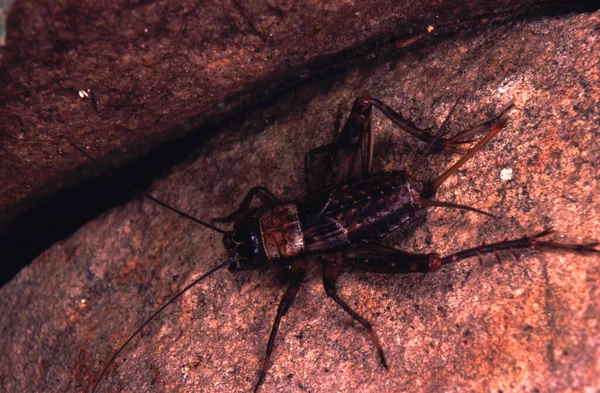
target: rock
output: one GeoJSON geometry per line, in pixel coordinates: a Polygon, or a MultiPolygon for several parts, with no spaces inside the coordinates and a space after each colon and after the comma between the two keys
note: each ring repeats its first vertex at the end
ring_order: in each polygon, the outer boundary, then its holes
{"type": "MultiPolygon", "coordinates": [[[[441,209],[431,210],[424,224],[405,236],[392,236],[389,243],[407,250],[447,253],[466,247],[537,232],[552,224],[569,241],[588,242],[600,239],[598,186],[599,134],[597,29],[599,12],[474,28],[361,62],[344,73],[325,80],[317,79],[279,98],[276,103],[251,113],[240,126],[219,131],[192,157],[152,184],[152,195],[202,219],[223,216],[235,209],[252,186],[261,184],[287,199],[304,196],[303,157],[309,149],[331,141],[338,105],[346,117],[355,96],[368,93],[384,101],[422,128],[437,128],[463,92],[449,127],[454,132],[492,117],[513,101],[508,127],[440,190],[438,199],[475,206],[501,216],[498,222],[472,213],[441,209]],[[500,176],[511,168],[511,180],[500,176]]],[[[501,253],[501,264],[491,256],[470,260],[429,275],[388,276],[354,271],[343,275],[339,282],[340,295],[375,326],[391,366],[384,372],[365,331],[325,297],[316,260],[291,312],[283,320],[271,364],[261,392],[526,391],[580,391],[600,385],[596,368],[599,302],[593,290],[600,277],[597,256],[570,252],[518,252],[520,259],[501,253]]],[[[2,341],[0,383],[5,391],[90,392],[101,370],[116,348],[155,310],[191,280],[228,257],[217,234],[188,222],[146,200],[136,199],[105,213],[46,251],[0,291],[2,341]]],[[[98,392],[118,391],[203,392],[250,392],[256,380],[277,304],[285,288],[274,270],[214,274],[171,307],[125,350],[99,386],[98,392]]],[[[405,135],[377,112],[374,117],[376,169],[405,169],[424,178],[432,178],[458,158],[448,154],[432,154],[421,160],[425,146],[405,135]]]]}

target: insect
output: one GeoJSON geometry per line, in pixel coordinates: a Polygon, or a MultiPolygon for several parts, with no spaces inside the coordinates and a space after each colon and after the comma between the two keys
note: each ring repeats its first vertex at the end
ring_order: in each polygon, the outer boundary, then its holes
{"type": "MultiPolygon", "coordinates": [[[[290,308],[306,276],[308,260],[318,259],[323,266],[323,284],[327,295],[356,321],[367,330],[383,367],[388,368],[383,348],[371,324],[354,310],[338,295],[336,284],[340,265],[346,264],[361,270],[395,274],[436,271],[445,265],[478,255],[505,250],[529,248],[561,249],[582,252],[599,252],[598,243],[576,244],[540,240],[554,231],[550,228],[532,235],[469,248],[444,257],[436,253],[414,254],[380,244],[378,240],[403,227],[410,225],[419,214],[429,207],[459,208],[490,216],[492,214],[470,207],[433,199],[441,185],[505,127],[510,106],[493,119],[450,137],[446,136],[444,124],[434,135],[419,129],[379,100],[367,96],[356,99],[349,117],[335,143],[313,149],[305,156],[305,170],[309,196],[299,201],[283,201],[260,185],[252,188],[236,211],[226,217],[214,220],[221,222],[233,222],[233,230],[228,231],[184,213],[149,195],[143,194],[158,204],[223,235],[223,243],[231,256],[192,282],[167,302],[143,323],[113,355],[100,374],[92,390],[96,392],[109,367],[134,337],[161,312],[195,285],[226,266],[232,272],[257,269],[270,265],[284,269],[290,275],[290,283],[280,301],[270,334],[263,363],[254,387],[256,393],[265,379],[281,321],[290,308]],[[423,142],[428,143],[429,149],[459,152],[462,144],[470,143],[475,135],[485,130],[490,131],[463,155],[456,163],[433,180],[423,181],[413,177],[404,171],[371,172],[374,139],[370,128],[370,119],[373,106],[379,110],[398,127],[423,142]],[[261,202],[259,208],[250,208],[255,197],[261,202]]],[[[95,162],[86,152],[71,143],[79,151],[95,162]]],[[[122,179],[118,179],[130,187],[134,187],[122,179]]]]}

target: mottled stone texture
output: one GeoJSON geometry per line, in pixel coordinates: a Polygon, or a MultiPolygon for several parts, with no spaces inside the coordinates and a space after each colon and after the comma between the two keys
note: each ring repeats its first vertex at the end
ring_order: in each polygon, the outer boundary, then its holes
{"type": "Polygon", "coordinates": [[[98,157],[119,148],[115,156],[120,161],[136,157],[165,140],[174,138],[219,115],[226,117],[235,108],[244,107],[330,67],[341,59],[352,59],[380,45],[426,32],[428,24],[438,28],[464,20],[495,17],[499,13],[523,10],[534,1],[484,0],[465,3],[447,0],[426,2],[378,1],[350,4],[343,0],[303,2],[282,0],[257,1],[251,0],[178,1],[118,0],[21,0],[14,5],[8,23],[8,43],[0,53],[0,232],[22,210],[47,194],[77,180],[68,172],[85,161],[81,156],[64,154],[69,149],[62,136],[93,148],[98,157]]]}
{"type": "MultiPolygon", "coordinates": [[[[552,225],[568,240],[582,242],[600,238],[599,158],[599,13],[476,28],[399,52],[390,58],[367,59],[341,76],[309,84],[281,98],[277,104],[251,114],[241,127],[224,130],[209,140],[196,156],[155,182],[150,190],[155,196],[204,219],[231,213],[251,187],[260,183],[284,198],[303,196],[302,160],[307,150],[330,141],[338,104],[345,117],[355,96],[370,92],[423,128],[439,127],[457,98],[464,92],[449,127],[454,131],[481,122],[514,102],[508,127],[443,187],[437,198],[489,210],[501,218],[496,221],[476,214],[433,208],[424,224],[405,237],[393,236],[390,243],[408,250],[445,252],[533,232],[552,225]],[[250,131],[267,121],[261,133],[250,131]]],[[[600,385],[599,257],[565,252],[517,252],[519,261],[509,254],[469,260],[430,275],[390,276],[359,272],[344,274],[339,281],[340,295],[375,325],[391,367],[385,373],[364,330],[325,297],[315,260],[308,280],[282,324],[271,365],[261,392],[588,392],[600,385]]],[[[116,348],[147,316],[188,282],[227,257],[219,237],[141,198],[106,213],[48,250],[1,290],[0,390],[8,392],[89,392],[101,369],[116,348]]],[[[110,370],[99,392],[249,392],[256,380],[276,307],[284,287],[273,270],[232,274],[222,271],[183,297],[138,337],[110,370]]],[[[420,161],[424,148],[378,114],[374,115],[376,169],[405,169],[424,178],[434,177],[457,158],[449,154],[431,155],[420,161]]],[[[66,125],[70,111],[86,110],[101,124],[90,102],[74,99],[70,105],[59,103],[66,125]]],[[[160,101],[148,99],[154,109],[124,93],[123,105],[135,107],[141,119],[147,111],[160,110],[160,101]]],[[[168,47],[173,41],[158,28],[153,44],[168,47]]],[[[126,78],[153,77],[149,65],[126,78]]],[[[57,101],[71,97],[79,85],[72,84],[57,101]]],[[[142,128],[134,116],[121,127],[142,128]]],[[[182,98],[182,113],[198,109],[182,98]]],[[[144,57],[130,56],[137,70],[144,57]]],[[[32,100],[42,99],[44,92],[30,92],[32,100]]],[[[117,138],[109,133],[92,139],[117,138]]],[[[181,73],[171,83],[184,83],[181,73]]],[[[162,28],[172,31],[166,19],[162,28]]],[[[144,43],[131,39],[137,48],[144,43]]]]}

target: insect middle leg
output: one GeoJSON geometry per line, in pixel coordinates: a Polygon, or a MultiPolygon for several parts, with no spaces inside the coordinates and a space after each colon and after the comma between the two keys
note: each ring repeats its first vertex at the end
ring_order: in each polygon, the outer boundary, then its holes
{"type": "Polygon", "coordinates": [[[352,318],[361,324],[368,331],[375,346],[378,352],[382,364],[387,370],[388,367],[384,352],[377,336],[370,322],[369,322],[352,309],[346,302],[339,297],[337,293],[336,282],[338,275],[338,262],[341,257],[334,255],[328,255],[321,258],[324,266],[323,275],[323,284],[327,295],[332,299],[345,311],[352,316],[352,318]]]}
{"type": "Polygon", "coordinates": [[[286,315],[294,300],[306,275],[306,264],[304,260],[300,259],[295,262],[290,266],[291,282],[279,303],[275,319],[272,327],[267,346],[266,354],[260,374],[259,378],[255,386],[254,393],[258,392],[259,387],[263,383],[272,353],[280,323],[282,317],[286,315]]]}

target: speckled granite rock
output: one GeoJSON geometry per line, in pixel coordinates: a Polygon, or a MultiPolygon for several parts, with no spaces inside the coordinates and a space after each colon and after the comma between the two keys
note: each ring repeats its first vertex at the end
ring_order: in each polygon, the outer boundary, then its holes
{"type": "Polygon", "coordinates": [[[162,142],[190,132],[208,119],[229,118],[234,109],[248,107],[344,60],[352,60],[381,45],[421,34],[431,25],[438,28],[464,20],[478,20],[507,12],[526,10],[533,1],[480,1],[463,4],[451,1],[431,2],[379,1],[350,4],[346,1],[306,2],[237,0],[225,1],[182,1],[112,0],[71,2],[67,0],[21,0],[14,5],[9,20],[10,39],[0,53],[0,225],[0,233],[17,214],[47,194],[78,181],[70,171],[85,160],[66,153],[65,136],[83,145],[93,145],[98,157],[114,150],[114,159],[120,161],[138,157],[162,142]]]}
{"type": "MultiPolygon", "coordinates": [[[[383,100],[422,127],[438,127],[461,92],[466,92],[450,126],[453,131],[493,116],[510,102],[516,103],[508,127],[439,191],[440,199],[476,206],[502,216],[498,222],[469,213],[432,209],[424,225],[405,238],[392,236],[390,243],[409,250],[436,250],[442,253],[556,226],[565,239],[582,242],[600,238],[599,147],[598,29],[600,13],[479,28],[397,53],[395,58],[374,58],[333,79],[309,84],[280,99],[277,104],[249,116],[243,127],[218,133],[193,158],[153,184],[152,194],[202,218],[224,216],[237,206],[249,188],[258,183],[289,199],[303,195],[302,159],[306,151],[329,141],[338,104],[346,116],[354,97],[367,92],[383,100]],[[249,132],[265,122],[264,131],[249,132]]],[[[284,319],[269,372],[261,392],[484,392],[585,392],[600,385],[598,365],[600,257],[560,252],[520,253],[520,261],[506,254],[501,265],[492,257],[470,260],[426,276],[389,276],[358,272],[344,274],[339,282],[340,294],[375,326],[388,357],[391,370],[383,371],[365,332],[324,296],[319,267],[315,265],[293,308],[284,319]]],[[[140,198],[104,214],[43,254],[1,290],[0,385],[3,391],[89,392],[101,368],[117,346],[157,307],[195,277],[227,257],[218,237],[140,198]]],[[[278,300],[284,288],[272,270],[234,274],[220,272],[184,297],[138,338],[110,370],[99,392],[250,392],[256,379],[278,300]]],[[[438,154],[419,162],[424,146],[403,135],[379,115],[374,116],[376,168],[405,168],[422,177],[432,177],[457,158],[438,154]]]]}

